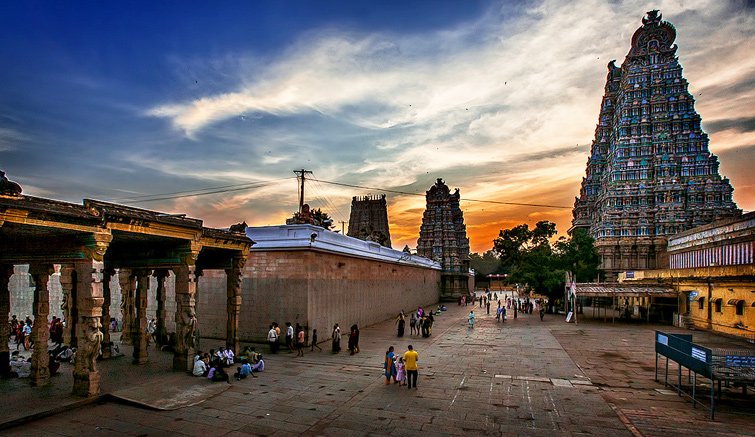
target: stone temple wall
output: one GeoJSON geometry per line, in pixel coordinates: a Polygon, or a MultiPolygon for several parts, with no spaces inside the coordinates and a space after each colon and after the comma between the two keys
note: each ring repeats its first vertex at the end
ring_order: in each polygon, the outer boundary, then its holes
{"type": "MultiPolygon", "coordinates": [[[[264,342],[271,322],[276,321],[283,328],[286,321],[308,327],[307,336],[311,337],[312,329],[317,329],[320,341],[329,338],[334,324],[339,323],[343,333],[354,323],[360,326],[373,324],[395,316],[402,309],[407,312],[438,302],[439,271],[426,268],[395,264],[313,251],[271,251],[253,253],[245,266],[242,284],[242,304],[239,325],[241,340],[245,342],[264,342]]],[[[208,270],[200,280],[197,312],[200,331],[203,337],[224,338],[227,318],[225,306],[225,272],[208,270]]]]}

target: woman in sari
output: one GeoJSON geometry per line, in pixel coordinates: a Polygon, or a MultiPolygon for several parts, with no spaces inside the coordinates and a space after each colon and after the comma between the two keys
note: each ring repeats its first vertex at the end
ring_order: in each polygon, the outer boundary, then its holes
{"type": "Polygon", "coordinates": [[[385,355],[384,364],[384,374],[386,378],[385,384],[389,386],[391,377],[393,377],[395,382],[396,373],[395,360],[394,347],[391,345],[385,355]]]}

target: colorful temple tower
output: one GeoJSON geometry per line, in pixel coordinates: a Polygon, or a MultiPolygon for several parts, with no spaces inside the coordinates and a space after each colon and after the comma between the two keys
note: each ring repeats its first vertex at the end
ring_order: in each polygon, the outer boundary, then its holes
{"type": "Polygon", "coordinates": [[[439,177],[434,185],[426,193],[426,209],[423,215],[417,246],[417,254],[426,258],[432,259],[440,263],[442,268],[440,294],[440,301],[454,301],[469,292],[469,283],[470,279],[469,270],[469,252],[470,248],[463,217],[463,213],[460,208],[460,196],[458,187],[452,195],[449,188],[439,177]]]}
{"type": "Polygon", "coordinates": [[[353,196],[352,201],[347,235],[356,238],[367,241],[374,241],[385,247],[391,248],[391,239],[389,229],[387,213],[387,205],[385,195],[378,196],[367,196],[361,197],[353,196]]]}
{"type": "Polygon", "coordinates": [[[708,136],[701,128],[701,117],[694,109],[694,99],[689,90],[676,54],[675,27],[662,19],[658,10],[647,12],[642,25],[633,35],[630,50],[620,68],[612,60],[608,65],[608,73],[597,126],[579,196],[574,203],[572,228],[586,228],[594,239],[608,280],[614,280],[620,271],[666,267],[665,252],[667,236],[723,218],[742,214],[732,199],[733,189],[728,179],[720,177],[718,159],[708,151],[708,136]]]}

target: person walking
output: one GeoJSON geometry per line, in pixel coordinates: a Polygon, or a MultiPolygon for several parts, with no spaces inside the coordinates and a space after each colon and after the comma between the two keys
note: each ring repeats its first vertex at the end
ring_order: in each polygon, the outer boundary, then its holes
{"type": "Polygon", "coordinates": [[[475,315],[473,310],[469,312],[468,319],[468,325],[470,328],[474,328],[475,319],[475,315]]]}
{"type": "Polygon", "coordinates": [[[397,327],[397,337],[403,337],[405,329],[405,316],[403,310],[401,310],[401,311],[397,317],[396,321],[397,327]]]}
{"type": "Polygon", "coordinates": [[[416,313],[412,312],[410,319],[410,335],[414,335],[415,334],[415,330],[417,323],[416,313]]]}
{"type": "Polygon", "coordinates": [[[408,389],[412,389],[412,385],[417,390],[418,369],[418,365],[417,365],[419,357],[418,353],[414,350],[412,345],[408,345],[408,351],[404,353],[403,358],[407,375],[408,383],[408,389]]]}
{"type": "Polygon", "coordinates": [[[305,336],[303,328],[297,322],[295,336],[296,334],[296,342],[297,356],[302,357],[304,356],[305,336]]]}
{"type": "Polygon", "coordinates": [[[384,359],[384,375],[386,379],[385,385],[389,385],[392,376],[396,382],[396,371],[395,360],[394,347],[390,346],[388,350],[386,351],[384,359]]]}
{"type": "Polygon", "coordinates": [[[315,346],[320,352],[322,351],[321,347],[317,344],[318,342],[318,338],[317,329],[313,329],[313,331],[311,343],[311,350],[313,353],[315,346]]]}

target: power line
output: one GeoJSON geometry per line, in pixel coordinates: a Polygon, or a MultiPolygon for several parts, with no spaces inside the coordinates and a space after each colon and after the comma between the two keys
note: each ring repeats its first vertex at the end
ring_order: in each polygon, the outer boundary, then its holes
{"type": "Polygon", "coordinates": [[[263,187],[282,180],[293,179],[290,177],[286,177],[272,180],[241,184],[231,185],[186,191],[139,196],[113,200],[120,202],[139,203],[182,198],[193,197],[239,191],[263,187]]]}
{"type": "MultiPolygon", "coordinates": [[[[462,198],[461,201],[496,204],[520,206],[527,206],[562,209],[572,209],[572,206],[549,205],[543,204],[526,203],[485,200],[462,198]]],[[[426,197],[425,194],[400,191],[374,187],[370,187],[322,180],[311,178],[313,180],[324,183],[333,185],[379,191],[405,195],[426,197]]]]}

